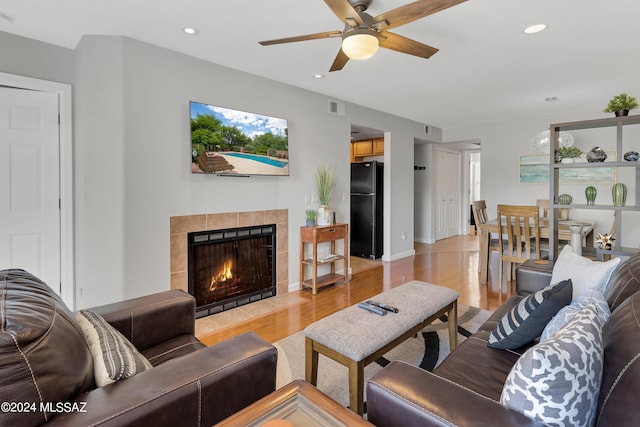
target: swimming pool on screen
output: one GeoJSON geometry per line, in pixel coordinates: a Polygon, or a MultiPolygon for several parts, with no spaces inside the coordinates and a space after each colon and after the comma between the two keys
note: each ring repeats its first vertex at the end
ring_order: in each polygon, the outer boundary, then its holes
{"type": "Polygon", "coordinates": [[[288,163],[263,156],[245,153],[225,152],[224,155],[234,157],[242,158],[251,160],[259,162],[265,164],[273,166],[282,168],[288,165],[288,163]]]}

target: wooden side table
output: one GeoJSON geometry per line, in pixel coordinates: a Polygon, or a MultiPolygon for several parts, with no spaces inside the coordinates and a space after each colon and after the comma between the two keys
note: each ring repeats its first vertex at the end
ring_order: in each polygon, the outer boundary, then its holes
{"type": "Polygon", "coordinates": [[[300,281],[301,287],[309,287],[314,296],[319,288],[333,284],[341,280],[347,280],[348,274],[348,262],[349,257],[348,246],[348,224],[334,224],[336,225],[324,226],[301,227],[300,238],[300,281]],[[318,255],[318,243],[331,242],[331,249],[329,254],[325,256],[318,255]],[[318,277],[318,265],[330,264],[331,272],[322,276],[318,277]],[[305,244],[310,244],[312,247],[312,258],[305,259],[305,244]],[[343,240],[343,250],[341,255],[336,253],[336,240],[343,240]],[[336,274],[335,262],[343,262],[343,274],[336,274]],[[305,280],[305,271],[309,267],[311,271],[311,277],[305,280]]]}
{"type": "Polygon", "coordinates": [[[255,427],[263,426],[266,422],[278,420],[286,421],[295,426],[335,426],[364,427],[373,425],[346,408],[345,408],[310,384],[300,380],[294,380],[293,382],[279,389],[216,425],[216,427],[238,426],[255,427]]]}

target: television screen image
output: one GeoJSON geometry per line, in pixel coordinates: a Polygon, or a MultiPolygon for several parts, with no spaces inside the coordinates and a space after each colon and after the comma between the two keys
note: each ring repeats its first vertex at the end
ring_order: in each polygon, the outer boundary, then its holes
{"type": "Polygon", "coordinates": [[[288,124],[286,119],[267,116],[190,101],[192,173],[201,174],[230,175],[268,175],[285,176],[289,175],[288,142],[288,124]]]}

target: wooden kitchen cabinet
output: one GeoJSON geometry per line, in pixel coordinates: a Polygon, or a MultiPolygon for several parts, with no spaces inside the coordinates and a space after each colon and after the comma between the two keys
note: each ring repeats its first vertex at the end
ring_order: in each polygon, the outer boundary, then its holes
{"type": "Polygon", "coordinates": [[[364,157],[384,155],[384,138],[376,138],[374,139],[351,142],[351,161],[359,162],[364,160],[364,157]]]}
{"type": "Polygon", "coordinates": [[[365,140],[361,141],[353,142],[353,148],[354,156],[359,157],[365,156],[369,156],[373,154],[373,140],[365,140]]]}
{"type": "Polygon", "coordinates": [[[384,153],[384,138],[377,138],[372,140],[373,146],[373,153],[372,153],[374,156],[379,155],[383,155],[384,153]]]}

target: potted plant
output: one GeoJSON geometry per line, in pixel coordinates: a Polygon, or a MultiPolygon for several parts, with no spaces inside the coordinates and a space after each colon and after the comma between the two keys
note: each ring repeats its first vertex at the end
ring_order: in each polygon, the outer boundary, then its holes
{"type": "Polygon", "coordinates": [[[621,94],[614,96],[609,102],[607,106],[603,111],[606,112],[613,112],[617,116],[624,116],[628,115],[629,111],[637,108],[640,106],[636,98],[625,93],[621,93],[621,94]]]}
{"type": "Polygon", "coordinates": [[[557,158],[559,158],[562,163],[571,163],[575,162],[575,158],[580,157],[583,153],[579,148],[575,147],[559,147],[555,152],[557,158]]]}
{"type": "Polygon", "coordinates": [[[307,210],[305,211],[306,215],[306,225],[307,227],[311,227],[315,225],[315,221],[317,213],[315,210],[307,210]]]}
{"type": "Polygon", "coordinates": [[[332,213],[328,206],[336,181],[336,177],[335,166],[320,165],[317,169],[315,179],[317,187],[319,201],[321,206],[318,210],[316,219],[318,225],[331,225],[333,221],[332,217],[332,213]]]}

